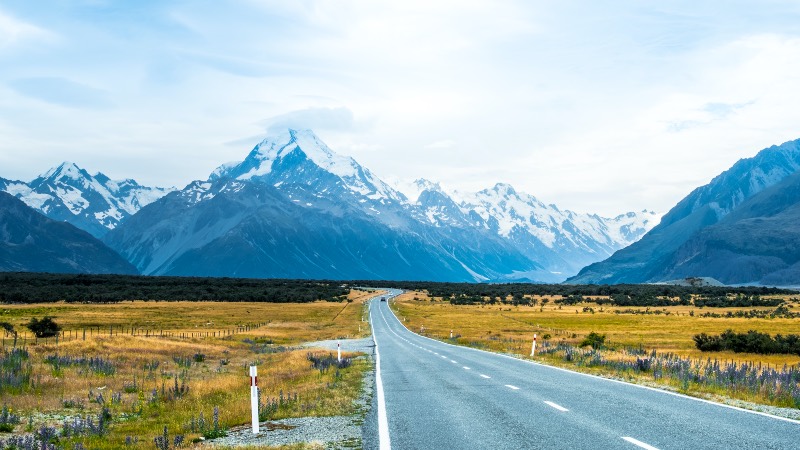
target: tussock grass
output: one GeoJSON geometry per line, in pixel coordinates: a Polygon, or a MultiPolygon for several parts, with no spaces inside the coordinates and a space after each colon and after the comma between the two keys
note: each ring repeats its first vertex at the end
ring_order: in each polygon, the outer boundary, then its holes
{"type": "MultiPolygon", "coordinates": [[[[18,434],[41,425],[57,426],[77,416],[96,415],[105,407],[109,409],[112,419],[107,435],[62,439],[66,449],[79,441],[87,448],[154,448],[153,438],[160,435],[166,425],[170,436],[184,435],[185,447],[192,447],[191,441],[200,437],[200,432],[191,432],[191,422],[202,414],[209,423],[215,406],[219,408],[219,422],[224,429],[250,423],[248,365],[258,365],[261,402],[284,395],[297,396],[297,401],[274,412],[271,418],[338,415],[355,413],[353,402],[360,394],[363,373],[371,363],[355,354],[344,354],[355,359],[350,367],[322,372],[314,368],[308,358],[309,349],[292,347],[306,341],[368,336],[369,326],[362,321],[365,300],[375,294],[353,291],[348,302],[317,302],[304,304],[156,302],[124,302],[117,304],[56,304],[0,305],[0,321],[11,322],[19,332],[31,317],[52,316],[67,332],[81,330],[78,338],[63,340],[18,340],[29,351],[32,370],[32,383],[20,392],[0,392],[2,399],[23,421],[13,429],[18,434]],[[155,330],[219,332],[216,337],[181,338],[108,333],[111,325],[155,330]],[[99,358],[113,366],[113,370],[95,371],[81,358],[99,358]],[[266,324],[243,332],[238,326],[260,322],[266,324]],[[91,326],[97,328],[83,340],[82,329],[91,326]],[[126,446],[127,437],[138,437],[138,441],[126,446]],[[173,394],[176,381],[178,386],[188,390],[173,394]]],[[[11,349],[13,339],[6,337],[0,357],[11,349]]]]}

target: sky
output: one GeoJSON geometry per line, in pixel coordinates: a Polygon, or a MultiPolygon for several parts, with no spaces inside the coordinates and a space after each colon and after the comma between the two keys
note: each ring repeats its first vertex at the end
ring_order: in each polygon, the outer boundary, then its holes
{"type": "Polygon", "coordinates": [[[430,179],[449,189],[476,191],[503,182],[560,208],[609,216],[646,209],[664,213],[687,194],[743,158],[751,157],[764,148],[800,137],[800,3],[793,1],[643,1],[379,0],[85,1],[3,0],[0,13],[0,177],[28,181],[63,161],[71,161],[93,173],[100,171],[114,179],[132,178],[143,184],[181,187],[194,179],[204,179],[220,164],[243,159],[256,143],[278,128],[310,128],[337,153],[351,156],[385,180],[430,179]]]}

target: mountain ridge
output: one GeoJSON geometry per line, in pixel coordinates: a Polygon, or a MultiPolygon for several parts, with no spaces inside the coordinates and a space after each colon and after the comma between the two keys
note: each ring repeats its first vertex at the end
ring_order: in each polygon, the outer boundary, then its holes
{"type": "MultiPolygon", "coordinates": [[[[391,246],[411,245],[432,264],[443,271],[438,276],[461,281],[500,281],[523,274],[534,276],[533,281],[563,281],[565,272],[577,272],[579,263],[568,264],[556,255],[562,248],[550,248],[539,240],[528,238],[529,248],[522,253],[508,233],[501,233],[496,215],[512,212],[498,210],[494,215],[470,205],[460,204],[433,182],[420,182],[420,196],[413,202],[351,158],[338,155],[309,130],[291,129],[260,141],[242,161],[223,164],[213,171],[206,181],[197,181],[171,195],[187,199],[180,207],[188,216],[213,209],[208,201],[225,190],[224,183],[235,183],[243,189],[255,189],[250,185],[263,185],[261,193],[269,192],[276,205],[285,199],[319,221],[316,226],[333,231],[328,222],[338,220],[366,234],[377,233],[391,246]],[[365,221],[353,222],[355,214],[363,216],[365,221]]],[[[177,241],[182,229],[192,228],[187,224],[167,223],[145,207],[140,214],[148,216],[149,225],[136,217],[109,233],[105,242],[130,259],[144,273],[174,273],[205,259],[200,249],[215,245],[218,252],[225,251],[211,242],[237,242],[242,248],[242,254],[252,254],[254,259],[274,257],[250,230],[264,226],[259,220],[277,223],[271,212],[265,212],[268,205],[255,205],[253,210],[237,216],[230,228],[206,235],[210,240],[202,240],[199,234],[180,238],[196,244],[192,247],[177,241]],[[162,229],[164,241],[155,241],[145,228],[152,227],[162,229]],[[237,233],[247,234],[247,244],[243,244],[237,233]],[[151,261],[147,255],[160,255],[151,261]],[[193,258],[183,257],[183,253],[192,254],[193,258]]],[[[614,238],[608,235],[608,225],[597,215],[580,215],[570,212],[558,217],[564,220],[580,219],[598,228],[590,233],[578,233],[579,226],[573,223],[567,226],[571,232],[558,232],[571,238],[580,235],[580,239],[564,239],[560,246],[575,251],[581,258],[597,260],[621,244],[617,232],[614,238]],[[588,243],[597,236],[603,236],[603,244],[588,243]]],[[[410,249],[386,253],[385,257],[399,259],[396,269],[417,279],[426,271],[419,268],[419,273],[403,272],[406,263],[412,259],[410,249]]],[[[333,278],[357,278],[371,275],[345,276],[338,272],[344,261],[339,260],[326,276],[333,278]]],[[[239,211],[244,200],[231,198],[229,207],[239,211]]],[[[375,247],[351,234],[349,238],[364,248],[375,247]]],[[[498,184],[507,192],[516,192],[511,186],[498,184]]],[[[384,270],[381,276],[391,278],[398,276],[384,270]]],[[[618,218],[638,217],[636,213],[627,213],[618,218]]],[[[306,227],[305,232],[313,235],[317,230],[306,227]]],[[[178,201],[160,199],[156,204],[178,201]]],[[[353,267],[359,267],[358,261],[349,261],[353,267]]],[[[299,243],[304,238],[294,235],[299,243]]],[[[327,249],[343,258],[343,254],[327,249]]]]}
{"type": "MultiPolygon", "coordinates": [[[[0,190],[8,191],[55,220],[70,222],[100,238],[145,274],[225,274],[225,267],[238,267],[236,260],[220,266],[212,254],[227,255],[223,242],[250,257],[252,265],[266,264],[269,269],[236,269],[262,277],[287,276],[290,272],[278,270],[276,248],[282,248],[288,264],[309,264],[309,270],[324,278],[395,278],[400,276],[461,281],[516,281],[560,282],[589,262],[597,261],[644,234],[658,218],[653,212],[627,213],[610,218],[558,209],[503,182],[475,193],[449,193],[430,180],[417,180],[418,195],[412,200],[351,158],[337,154],[310,130],[287,129],[258,142],[242,160],[219,165],[205,180],[195,180],[181,189],[144,187],[132,180],[113,181],[101,173],[93,175],[72,163],[64,162],[28,183],[0,179],[0,190]],[[326,238],[356,247],[345,252],[327,245],[326,238]],[[375,271],[364,268],[361,259],[371,260],[375,271]],[[297,246],[277,244],[279,239],[297,241],[297,246]],[[371,243],[362,236],[372,236],[378,241],[371,243]],[[279,213],[292,218],[291,224],[279,213]]],[[[300,277],[306,272],[292,269],[300,277]]]]}
{"type": "Polygon", "coordinates": [[[27,272],[125,274],[137,274],[136,268],[88,233],[70,224],[49,219],[12,195],[5,192],[0,192],[0,271],[27,272]]]}
{"type": "Polygon", "coordinates": [[[30,182],[0,179],[0,191],[4,191],[22,200],[29,206],[55,220],[67,222],[99,238],[143,207],[176,188],[144,187],[132,179],[112,180],[101,172],[91,175],[85,170],[73,163],[65,161],[42,174],[30,182]]]}
{"type": "MultiPolygon", "coordinates": [[[[800,139],[762,149],[754,157],[741,159],[728,169],[715,177],[707,184],[695,189],[665,214],[660,223],[631,245],[616,252],[606,260],[588,265],[575,276],[568,279],[569,283],[594,283],[598,284],[635,283],[663,281],[662,269],[674,258],[674,253],[701,231],[718,223],[749,199],[766,189],[779,183],[800,169],[800,139]]],[[[702,276],[700,272],[691,276],[702,276]]]]}

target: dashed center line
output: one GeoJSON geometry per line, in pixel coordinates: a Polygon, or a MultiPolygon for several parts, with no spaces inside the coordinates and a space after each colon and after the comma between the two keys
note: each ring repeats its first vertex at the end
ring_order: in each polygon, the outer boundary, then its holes
{"type": "Polygon", "coordinates": [[[505,387],[507,387],[513,390],[519,390],[520,388],[515,386],[506,384],[505,387]]]}
{"type": "Polygon", "coordinates": [[[448,358],[444,355],[439,355],[442,357],[440,358],[446,359],[448,358]]]}
{"type": "Polygon", "coordinates": [[[486,379],[490,379],[491,377],[487,375],[481,374],[480,375],[481,377],[486,379]]]}
{"type": "Polygon", "coordinates": [[[458,363],[454,360],[450,360],[451,363],[456,364],[458,363]]]}
{"type": "Polygon", "coordinates": [[[658,450],[657,448],[650,445],[646,443],[640,441],[632,437],[623,436],[622,439],[647,450],[658,450]]]}
{"type": "Polygon", "coordinates": [[[470,367],[464,366],[463,365],[463,369],[467,370],[471,370],[470,367]]]}
{"type": "Polygon", "coordinates": [[[544,401],[544,403],[560,411],[565,412],[569,411],[568,409],[561,406],[553,402],[549,401],[544,401]]]}

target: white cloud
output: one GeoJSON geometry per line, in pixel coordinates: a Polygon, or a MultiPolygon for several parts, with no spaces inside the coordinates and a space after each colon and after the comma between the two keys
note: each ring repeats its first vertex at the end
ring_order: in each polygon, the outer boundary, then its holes
{"type": "Polygon", "coordinates": [[[52,33],[36,26],[13,17],[0,10],[0,50],[28,40],[38,40],[49,39],[53,37],[52,33]]]}
{"type": "Polygon", "coordinates": [[[759,149],[800,136],[800,31],[800,12],[792,2],[737,2],[723,8],[711,3],[675,1],[657,4],[465,0],[391,2],[306,0],[297,2],[242,0],[220,8],[217,4],[130,5],[112,2],[95,7],[61,3],[49,12],[23,2],[0,13],[0,50],[49,35],[37,23],[64,36],[57,48],[35,47],[36,53],[3,51],[0,78],[0,155],[23,155],[3,160],[1,176],[28,179],[59,161],[90,159],[112,177],[133,177],[152,184],[179,185],[204,176],[223,161],[240,160],[269,127],[313,128],[335,151],[351,155],[379,175],[400,178],[428,178],[458,190],[478,190],[502,180],[559,207],[613,215],[626,210],[664,209],[741,158],[754,155],[759,149]],[[71,82],[46,93],[28,85],[21,97],[19,80],[56,79],[71,82]],[[98,99],[115,108],[97,109],[98,99]],[[83,96],[63,98],[64,93],[84,92],[83,96]]]}
{"type": "Polygon", "coordinates": [[[354,131],[356,128],[356,123],[352,111],[344,107],[331,108],[325,107],[315,107],[292,111],[262,121],[269,133],[276,133],[288,128],[299,129],[309,129],[323,131],[333,130],[336,131],[354,131]]]}

